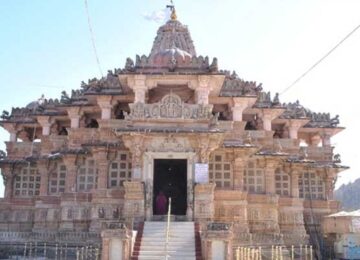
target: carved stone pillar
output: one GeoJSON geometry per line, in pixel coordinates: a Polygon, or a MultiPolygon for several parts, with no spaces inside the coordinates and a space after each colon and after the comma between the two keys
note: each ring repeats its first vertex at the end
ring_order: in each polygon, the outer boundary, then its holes
{"type": "Polygon", "coordinates": [[[210,79],[210,77],[208,76],[199,76],[198,81],[198,86],[195,91],[196,91],[196,96],[197,104],[201,104],[205,105],[209,104],[209,94],[211,89],[209,85],[210,79]]]}
{"type": "Polygon", "coordinates": [[[299,196],[299,183],[298,185],[299,176],[300,172],[297,170],[292,170],[291,173],[291,196],[295,198],[298,198],[299,196]]]}
{"type": "Polygon", "coordinates": [[[97,96],[97,102],[99,106],[101,109],[101,119],[105,120],[110,119],[111,119],[111,114],[112,106],[111,102],[112,100],[112,96],[97,96]]]}
{"type": "Polygon", "coordinates": [[[148,89],[146,85],[146,76],[144,75],[135,75],[134,78],[133,86],[132,87],[135,95],[134,99],[134,103],[136,103],[140,102],[141,103],[145,103],[145,98],[147,90],[148,89]]]}
{"type": "Polygon", "coordinates": [[[263,121],[263,126],[264,130],[269,131],[273,130],[272,129],[272,120],[273,120],[277,117],[284,112],[284,109],[262,109],[260,115],[260,116],[263,121]]]}
{"type": "Polygon", "coordinates": [[[4,128],[10,133],[9,141],[12,142],[16,142],[17,140],[18,129],[17,128],[15,125],[15,123],[3,123],[2,126],[4,128]]]}
{"type": "Polygon", "coordinates": [[[333,199],[334,187],[334,177],[330,176],[327,176],[325,179],[325,195],[326,199],[331,200],[333,199]]]}
{"type": "Polygon", "coordinates": [[[67,109],[67,112],[70,118],[71,122],[71,128],[79,128],[80,124],[80,119],[82,115],[81,110],[80,112],[80,107],[71,107],[67,109]]]}
{"type": "Polygon", "coordinates": [[[265,192],[268,194],[274,194],[276,193],[275,188],[275,170],[278,164],[277,161],[266,161],[265,176],[265,192]]]}
{"type": "Polygon", "coordinates": [[[325,147],[331,147],[331,135],[327,133],[322,133],[321,136],[322,146],[325,147]]]}
{"type": "Polygon", "coordinates": [[[52,122],[51,117],[47,116],[39,116],[38,115],[37,120],[42,127],[42,134],[43,136],[47,136],[50,135],[50,131],[52,124],[52,122]]]}
{"type": "Polygon", "coordinates": [[[246,161],[242,158],[235,158],[234,163],[233,171],[234,177],[234,189],[237,190],[243,190],[244,186],[244,172],[246,164],[246,161]]]}
{"type": "Polygon", "coordinates": [[[297,120],[291,119],[289,122],[289,135],[290,139],[297,139],[298,137],[298,132],[301,127],[308,121],[306,120],[297,120]]]}
{"type": "Polygon", "coordinates": [[[3,176],[4,181],[5,189],[4,195],[5,199],[11,199],[13,195],[14,177],[10,166],[6,166],[0,169],[3,176]]]}
{"type": "Polygon", "coordinates": [[[102,242],[102,253],[101,260],[114,260],[123,259],[123,260],[131,258],[131,237],[132,239],[131,231],[125,227],[121,227],[117,229],[106,229],[101,232],[102,242]]]}
{"type": "Polygon", "coordinates": [[[256,101],[256,98],[252,97],[240,97],[242,98],[237,97],[235,98],[233,98],[233,100],[234,106],[232,107],[233,117],[233,121],[239,122],[242,121],[242,116],[243,112],[247,107],[251,107],[256,101]]]}
{"type": "Polygon", "coordinates": [[[194,213],[194,217],[196,221],[202,222],[204,221],[213,220],[214,216],[214,196],[215,184],[211,183],[207,184],[197,184],[195,187],[194,213]]]}
{"type": "Polygon", "coordinates": [[[125,194],[124,199],[125,197],[124,212],[124,216],[128,218],[140,218],[140,220],[144,220],[145,216],[145,200],[144,202],[145,195],[144,184],[141,182],[137,182],[134,181],[130,182],[124,182],[125,194]]]}
{"type": "Polygon", "coordinates": [[[97,189],[106,189],[108,185],[108,181],[109,163],[107,157],[107,151],[105,147],[100,147],[102,148],[95,148],[93,151],[93,156],[96,162],[98,170],[98,176],[97,189]]]}
{"type": "Polygon", "coordinates": [[[65,192],[75,192],[76,190],[76,182],[77,170],[76,159],[76,155],[66,155],[63,159],[63,161],[66,166],[67,174],[66,172],[65,188],[65,192]]]}
{"type": "Polygon", "coordinates": [[[146,147],[144,143],[145,141],[145,136],[141,134],[132,134],[128,135],[122,135],[122,138],[124,142],[124,144],[130,151],[132,155],[132,180],[137,181],[141,181],[143,176],[143,158],[144,148],[146,147]]]}
{"type": "Polygon", "coordinates": [[[40,196],[47,196],[48,194],[49,172],[48,174],[48,171],[47,162],[45,161],[41,161],[37,163],[37,167],[41,177],[40,182],[40,196]]]}

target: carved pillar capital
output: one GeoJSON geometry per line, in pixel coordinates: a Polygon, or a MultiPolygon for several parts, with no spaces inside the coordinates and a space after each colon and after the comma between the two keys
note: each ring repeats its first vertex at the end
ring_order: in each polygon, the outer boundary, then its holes
{"type": "Polygon", "coordinates": [[[199,161],[202,163],[208,163],[209,161],[209,156],[211,152],[218,148],[223,141],[225,135],[221,134],[201,134],[197,136],[197,145],[196,145],[199,157],[199,161]]]}
{"type": "Polygon", "coordinates": [[[290,140],[291,139],[297,139],[298,137],[298,132],[300,128],[308,122],[308,120],[298,119],[290,119],[288,123],[289,133],[290,140]]]}
{"type": "Polygon", "coordinates": [[[67,110],[67,112],[70,118],[71,122],[71,128],[79,128],[80,120],[81,117],[83,113],[81,110],[81,107],[68,107],[67,110]]]}
{"type": "Polygon", "coordinates": [[[50,135],[50,129],[52,125],[54,122],[53,118],[49,116],[38,116],[37,119],[42,128],[42,133],[45,137],[46,136],[50,135]]]}
{"type": "Polygon", "coordinates": [[[97,96],[97,103],[101,109],[101,119],[107,120],[105,119],[111,119],[111,112],[112,106],[113,108],[112,101],[113,97],[109,95],[110,96],[97,96]]]}
{"type": "Polygon", "coordinates": [[[16,124],[14,123],[2,123],[2,127],[7,130],[10,134],[10,136],[9,141],[12,142],[16,142],[17,140],[17,135],[19,131],[19,130],[16,124]]]}
{"type": "Polygon", "coordinates": [[[140,134],[131,134],[129,135],[123,135],[122,137],[124,144],[130,151],[132,155],[132,179],[135,180],[141,180],[142,178],[142,168],[143,154],[146,146],[145,145],[146,138],[144,135],[140,134]]]}

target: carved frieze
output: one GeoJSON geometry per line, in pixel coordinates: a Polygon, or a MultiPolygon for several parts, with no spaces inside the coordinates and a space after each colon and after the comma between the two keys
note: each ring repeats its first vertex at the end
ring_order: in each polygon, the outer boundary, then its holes
{"type": "Polygon", "coordinates": [[[212,118],[212,105],[194,104],[190,104],[184,103],[178,95],[172,93],[163,97],[161,101],[157,103],[149,104],[145,104],[140,102],[131,104],[129,104],[130,108],[130,114],[126,115],[125,118],[131,120],[158,119],[189,119],[208,120],[212,118]]]}

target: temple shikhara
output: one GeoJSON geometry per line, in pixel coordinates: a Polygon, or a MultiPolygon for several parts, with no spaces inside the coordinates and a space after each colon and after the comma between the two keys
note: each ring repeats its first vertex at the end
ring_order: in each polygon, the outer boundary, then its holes
{"type": "Polygon", "coordinates": [[[0,153],[0,165],[5,187],[5,196],[0,202],[0,241],[4,244],[32,242],[54,244],[67,243],[68,247],[80,247],[89,243],[98,244],[102,251],[102,259],[161,259],[147,257],[146,235],[166,224],[166,215],[158,209],[159,193],[165,194],[167,204],[171,200],[171,227],[177,232],[185,231],[193,235],[193,251],[176,259],[232,259],[238,246],[270,246],[313,245],[314,249],[319,246],[320,226],[323,216],[337,212],[340,204],[332,198],[337,174],[348,168],[340,165],[340,155],[334,155],[331,137],[343,130],[337,116],[315,112],[302,106],[300,102],[281,103],[277,94],[273,96],[254,81],[243,80],[236,73],[219,69],[217,58],[211,59],[197,54],[187,26],[178,21],[174,8],[170,20],[158,29],[150,54],[127,59],[123,68],[111,71],[101,79],[91,79],[69,94],[63,91],[60,99],[47,99],[43,97],[21,108],[12,108],[11,113],[4,110],[0,125],[10,133],[5,152],[0,153]]]}

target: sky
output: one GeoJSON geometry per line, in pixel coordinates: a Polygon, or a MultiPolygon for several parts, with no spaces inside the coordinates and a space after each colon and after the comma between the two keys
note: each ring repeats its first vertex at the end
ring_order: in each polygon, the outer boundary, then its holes
{"type": "MultiPolygon", "coordinates": [[[[265,90],[274,93],[281,92],[285,89],[360,23],[360,0],[246,0],[176,0],[175,3],[179,21],[189,26],[198,55],[217,57],[221,69],[234,70],[244,80],[261,82],[265,90]]],[[[63,0],[59,1],[31,0],[0,0],[0,111],[5,110],[11,111],[11,107],[22,107],[44,94],[46,98],[59,98],[61,91],[79,88],[81,81],[86,81],[90,78],[101,77],[91,42],[84,1],[63,0]]],[[[360,99],[360,95],[356,93],[360,87],[360,30],[358,30],[333,53],[305,77],[280,97],[282,102],[293,102],[299,99],[301,104],[317,112],[328,112],[333,116],[340,115],[340,125],[347,128],[332,139],[332,143],[335,147],[335,153],[341,153],[342,164],[352,167],[340,174],[336,186],[353,181],[360,176],[359,154],[360,144],[357,136],[360,132],[360,123],[355,106],[360,99]]],[[[106,0],[88,0],[88,8],[101,68],[104,74],[110,69],[123,67],[127,57],[135,58],[136,54],[149,54],[158,27],[164,22],[163,11],[169,2],[165,0],[106,0]]],[[[0,129],[0,149],[5,150],[4,141],[8,141],[9,135],[5,130],[0,129]]],[[[0,180],[0,194],[3,194],[3,186],[0,180]]]]}

